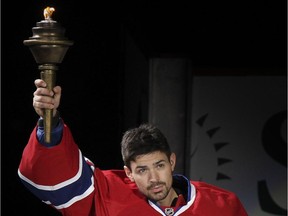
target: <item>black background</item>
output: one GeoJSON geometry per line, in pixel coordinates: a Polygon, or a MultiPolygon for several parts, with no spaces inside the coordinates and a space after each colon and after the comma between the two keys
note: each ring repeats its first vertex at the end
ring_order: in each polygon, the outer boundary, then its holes
{"type": "MultiPolygon", "coordinates": [[[[26,190],[20,182],[17,173],[22,151],[38,118],[33,109],[32,102],[34,87],[34,80],[40,76],[37,66],[28,47],[23,45],[23,41],[32,36],[32,29],[43,17],[43,9],[48,5],[56,8],[53,18],[66,29],[66,37],[74,41],[74,45],[70,47],[57,73],[57,82],[63,87],[63,95],[60,109],[61,115],[72,130],[75,139],[86,156],[103,168],[122,168],[119,146],[122,133],[127,129],[123,127],[125,120],[123,116],[123,79],[125,68],[125,56],[124,29],[129,32],[139,48],[147,58],[156,56],[167,55],[190,57],[197,68],[249,68],[248,72],[240,72],[246,75],[286,75],[287,40],[286,33],[287,20],[286,13],[287,6],[285,1],[156,1],[86,1],[42,1],[29,0],[13,2],[2,2],[1,13],[1,113],[1,187],[2,215],[59,215],[26,190]]],[[[243,75],[236,71],[234,75],[243,75]]]]}

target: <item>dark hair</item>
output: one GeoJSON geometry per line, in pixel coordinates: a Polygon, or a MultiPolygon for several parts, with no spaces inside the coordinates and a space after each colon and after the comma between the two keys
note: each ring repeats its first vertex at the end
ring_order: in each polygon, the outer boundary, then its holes
{"type": "Polygon", "coordinates": [[[135,160],[137,156],[147,154],[158,151],[165,153],[169,159],[171,151],[166,138],[160,130],[155,126],[147,123],[139,125],[141,126],[126,131],[123,136],[121,143],[121,151],[123,160],[125,165],[130,169],[130,162],[135,160]]]}

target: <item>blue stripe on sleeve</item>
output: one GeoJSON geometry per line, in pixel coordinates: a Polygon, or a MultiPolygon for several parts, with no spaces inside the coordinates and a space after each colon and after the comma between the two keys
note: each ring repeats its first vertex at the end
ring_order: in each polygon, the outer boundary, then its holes
{"type": "Polygon", "coordinates": [[[54,190],[52,185],[50,190],[42,190],[32,186],[32,185],[27,182],[23,180],[22,181],[25,186],[35,195],[40,199],[47,203],[50,203],[55,206],[66,205],[64,204],[68,202],[75,197],[83,195],[88,188],[92,186],[93,186],[93,172],[88,164],[86,163],[84,158],[82,156],[82,161],[83,167],[81,175],[79,179],[78,180],[66,185],[61,188],[54,190]]]}

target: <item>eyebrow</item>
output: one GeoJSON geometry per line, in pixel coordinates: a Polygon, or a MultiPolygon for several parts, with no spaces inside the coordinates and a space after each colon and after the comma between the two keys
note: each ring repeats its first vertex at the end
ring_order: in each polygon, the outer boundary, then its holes
{"type": "MultiPolygon", "coordinates": [[[[165,160],[163,159],[158,161],[154,163],[153,162],[153,166],[157,165],[163,162],[165,162],[165,160]]],[[[147,166],[148,165],[139,166],[141,165],[137,166],[136,165],[136,169],[142,168],[146,168],[147,166]]]]}
{"type": "Polygon", "coordinates": [[[163,162],[165,162],[165,160],[161,159],[163,160],[161,160],[157,162],[153,163],[153,165],[157,165],[163,162]]]}

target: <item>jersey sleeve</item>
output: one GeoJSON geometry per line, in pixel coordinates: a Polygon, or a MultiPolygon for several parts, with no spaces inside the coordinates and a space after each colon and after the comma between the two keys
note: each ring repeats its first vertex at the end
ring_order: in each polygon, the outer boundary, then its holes
{"type": "Polygon", "coordinates": [[[37,197],[47,204],[57,209],[63,213],[63,215],[87,216],[91,211],[93,200],[94,187],[93,164],[84,157],[78,147],[75,143],[73,137],[69,128],[64,124],[62,139],[58,145],[51,147],[45,147],[38,142],[36,134],[37,132],[37,127],[35,127],[26,146],[23,151],[18,171],[18,175],[25,186],[37,197]]]}

